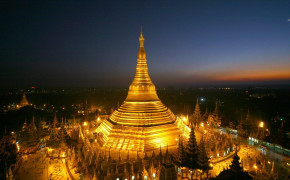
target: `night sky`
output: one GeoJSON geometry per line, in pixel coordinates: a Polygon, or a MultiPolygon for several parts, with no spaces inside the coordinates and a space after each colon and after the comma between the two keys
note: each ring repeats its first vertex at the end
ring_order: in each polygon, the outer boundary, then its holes
{"type": "Polygon", "coordinates": [[[150,76],[157,87],[178,86],[200,86],[244,84],[290,84],[290,1],[244,1],[224,1],[220,0],[206,1],[147,1],[100,1],[96,2],[86,1],[32,1],[28,2],[7,0],[9,1],[0,1],[0,87],[5,88],[34,86],[39,87],[128,87],[134,76],[139,44],[140,25],[143,26],[144,37],[150,76]]]}

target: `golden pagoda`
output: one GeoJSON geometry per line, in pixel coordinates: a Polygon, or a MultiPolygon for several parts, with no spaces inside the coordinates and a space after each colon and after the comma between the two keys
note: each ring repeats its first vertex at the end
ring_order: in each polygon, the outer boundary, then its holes
{"type": "Polygon", "coordinates": [[[176,117],[159,99],[156,92],[155,86],[152,82],[148,73],[148,69],[146,55],[144,47],[144,42],[145,40],[141,28],[141,34],[139,38],[140,45],[138,55],[136,73],[133,81],[129,88],[128,95],[122,105],[116,110],[112,114],[108,119],[104,120],[96,130],[99,135],[98,141],[106,147],[121,150],[147,151],[162,146],[176,146],[179,133],[178,123],[176,123],[176,117]]]}
{"type": "Polygon", "coordinates": [[[29,103],[26,97],[26,95],[24,91],[21,102],[20,103],[20,107],[23,107],[29,105],[29,103]]]}

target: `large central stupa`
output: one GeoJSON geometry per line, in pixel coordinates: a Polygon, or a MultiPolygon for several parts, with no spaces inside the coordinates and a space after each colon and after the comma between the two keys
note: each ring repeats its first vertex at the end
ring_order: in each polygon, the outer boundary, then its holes
{"type": "Polygon", "coordinates": [[[176,122],[176,117],[159,99],[156,92],[155,86],[152,82],[148,73],[148,69],[146,55],[144,47],[144,37],[141,29],[141,34],[139,38],[140,45],[138,55],[136,73],[133,81],[129,88],[128,95],[122,105],[116,110],[112,114],[109,118],[103,121],[96,131],[100,135],[99,140],[105,147],[118,149],[119,150],[126,150],[147,151],[153,149],[153,147],[157,148],[161,146],[175,146],[177,143],[176,139],[179,135],[179,129],[176,122]]]}

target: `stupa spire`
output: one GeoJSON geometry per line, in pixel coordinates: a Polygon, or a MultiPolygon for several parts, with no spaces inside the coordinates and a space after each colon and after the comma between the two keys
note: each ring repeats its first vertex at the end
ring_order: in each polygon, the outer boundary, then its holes
{"type": "Polygon", "coordinates": [[[26,106],[30,104],[29,103],[26,97],[26,93],[24,91],[21,102],[20,103],[20,107],[26,106]]]}
{"type": "Polygon", "coordinates": [[[193,115],[193,123],[199,123],[201,119],[201,113],[199,103],[198,98],[197,96],[197,100],[195,108],[193,115]]]}
{"type": "Polygon", "coordinates": [[[141,31],[139,39],[140,44],[140,48],[141,46],[144,47],[144,43],[145,39],[143,36],[143,32],[142,25],[141,26],[141,31]]]}
{"type": "Polygon", "coordinates": [[[56,127],[56,126],[58,122],[57,121],[57,117],[55,112],[54,114],[54,118],[53,123],[55,129],[56,127]]]}
{"type": "MultiPolygon", "coordinates": [[[[142,28],[141,26],[141,31],[139,39],[140,47],[139,45],[138,57],[137,61],[136,74],[133,83],[130,85],[152,85],[154,86],[149,76],[148,72],[148,68],[147,63],[146,54],[144,46],[145,37],[144,39],[143,32],[142,28]]],[[[155,91],[155,86],[154,89],[155,91]]]]}

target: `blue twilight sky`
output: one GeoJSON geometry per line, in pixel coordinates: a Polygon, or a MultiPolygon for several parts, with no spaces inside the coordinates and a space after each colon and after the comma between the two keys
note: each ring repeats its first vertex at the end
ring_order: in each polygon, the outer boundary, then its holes
{"type": "Polygon", "coordinates": [[[135,71],[139,41],[140,27],[142,23],[145,40],[145,46],[151,79],[158,87],[175,86],[198,86],[222,84],[290,84],[290,1],[261,1],[247,0],[235,1],[231,0],[193,1],[82,1],[14,1],[8,0],[0,2],[0,68],[0,87],[43,86],[47,87],[66,86],[86,87],[91,86],[116,86],[127,87],[133,79],[135,71]]]}

